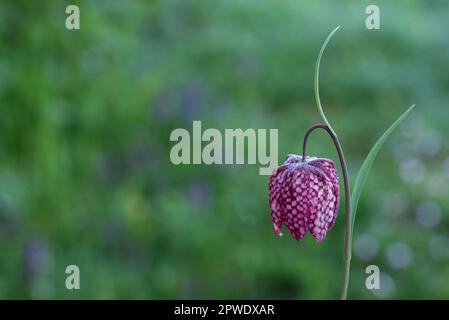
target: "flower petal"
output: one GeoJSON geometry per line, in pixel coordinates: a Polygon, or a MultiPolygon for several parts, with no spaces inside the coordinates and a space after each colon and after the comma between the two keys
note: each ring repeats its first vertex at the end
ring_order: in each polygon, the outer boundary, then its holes
{"type": "Polygon", "coordinates": [[[287,202],[285,206],[285,211],[284,222],[296,240],[301,240],[306,234],[308,227],[308,195],[309,191],[308,184],[309,173],[300,167],[296,170],[294,170],[291,176],[287,202]]]}
{"type": "Polygon", "coordinates": [[[334,194],[332,182],[326,177],[320,175],[316,177],[318,181],[314,180],[314,184],[312,188],[314,188],[314,195],[311,201],[311,211],[309,215],[309,231],[317,241],[323,241],[330,227],[334,217],[333,212],[333,208],[334,194]]]}
{"type": "Polygon", "coordinates": [[[339,201],[340,197],[339,188],[338,176],[336,168],[334,164],[331,160],[320,158],[310,161],[309,164],[318,168],[322,170],[326,176],[331,181],[333,188],[333,195],[330,206],[329,213],[333,216],[329,227],[330,230],[334,226],[338,214],[339,206],[339,201]]]}
{"type": "Polygon", "coordinates": [[[282,235],[281,229],[283,212],[282,204],[282,200],[281,196],[284,177],[287,171],[287,166],[281,166],[276,170],[270,178],[269,183],[269,200],[273,226],[275,231],[277,235],[282,235]]]}
{"type": "Polygon", "coordinates": [[[300,240],[305,236],[308,229],[313,236],[318,241],[323,241],[329,229],[334,225],[338,211],[339,201],[339,189],[337,171],[332,161],[323,158],[307,157],[303,163],[301,156],[290,154],[287,157],[283,165],[276,170],[270,178],[269,185],[269,197],[272,220],[275,231],[278,235],[282,235],[281,230],[282,224],[285,224],[295,239],[300,240]]]}

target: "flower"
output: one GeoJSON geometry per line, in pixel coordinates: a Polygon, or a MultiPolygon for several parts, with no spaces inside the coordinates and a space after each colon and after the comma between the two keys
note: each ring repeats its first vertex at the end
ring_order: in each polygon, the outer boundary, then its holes
{"type": "Polygon", "coordinates": [[[335,223],[338,212],[339,202],[339,188],[337,171],[332,161],[328,159],[312,157],[308,157],[303,161],[302,156],[289,154],[286,159],[283,165],[277,168],[270,178],[269,183],[269,197],[272,220],[276,234],[282,235],[281,228],[284,223],[295,239],[299,240],[303,239],[308,229],[317,241],[322,241],[335,223]]]}

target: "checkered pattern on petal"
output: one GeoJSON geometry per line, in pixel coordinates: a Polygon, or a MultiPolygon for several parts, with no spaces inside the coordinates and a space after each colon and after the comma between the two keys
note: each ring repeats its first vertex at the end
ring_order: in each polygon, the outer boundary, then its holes
{"type": "Polygon", "coordinates": [[[305,236],[308,229],[317,241],[323,241],[329,229],[334,225],[338,211],[339,197],[338,176],[334,165],[331,161],[326,159],[306,157],[306,161],[302,162],[302,157],[297,155],[288,155],[284,164],[276,170],[270,178],[269,185],[269,197],[271,213],[273,224],[276,234],[281,235],[281,230],[282,224],[285,224],[295,239],[300,240],[305,236]]]}
{"type": "Polygon", "coordinates": [[[292,178],[290,182],[289,193],[289,200],[286,205],[285,216],[283,221],[296,240],[301,240],[305,235],[308,229],[308,193],[309,191],[307,187],[309,177],[306,171],[302,170],[292,170],[292,178]]]}
{"type": "Polygon", "coordinates": [[[275,231],[277,235],[282,235],[281,227],[283,219],[282,218],[283,214],[282,201],[281,197],[282,193],[282,184],[285,178],[285,174],[287,173],[287,166],[282,166],[278,168],[270,178],[269,185],[269,197],[271,213],[273,226],[275,231]]]}
{"type": "Polygon", "coordinates": [[[339,209],[339,201],[340,197],[338,176],[336,168],[334,164],[331,160],[327,159],[318,158],[309,162],[310,165],[315,166],[322,170],[325,174],[327,178],[329,178],[332,184],[333,188],[333,192],[331,196],[332,197],[331,201],[329,205],[329,212],[332,216],[332,220],[330,224],[329,229],[331,229],[335,224],[339,209]]]}

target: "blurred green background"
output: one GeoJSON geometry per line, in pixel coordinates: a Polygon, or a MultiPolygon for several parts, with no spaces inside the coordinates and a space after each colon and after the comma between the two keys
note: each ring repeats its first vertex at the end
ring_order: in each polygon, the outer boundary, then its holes
{"type": "MultiPolygon", "coordinates": [[[[259,165],[173,165],[170,161],[170,132],[177,127],[191,130],[193,120],[202,120],[203,128],[279,128],[279,161],[288,153],[299,153],[303,135],[309,126],[321,120],[314,104],[313,77],[315,60],[321,44],[334,26],[341,25],[328,47],[321,66],[321,96],[327,115],[345,147],[352,182],[373,141],[413,102],[418,106],[383,148],[374,165],[361,198],[355,230],[350,299],[386,299],[449,298],[449,198],[449,145],[445,137],[449,132],[449,3],[445,1],[375,1],[381,11],[381,30],[365,29],[365,7],[373,1],[209,0],[123,1],[0,1],[0,298],[133,298],[142,299],[191,298],[260,298],[337,299],[342,281],[343,209],[335,227],[321,244],[309,235],[299,243],[286,233],[279,239],[272,229],[267,192],[268,176],[259,176],[259,165]],[[365,266],[377,264],[382,272],[381,289],[375,292],[365,289],[365,266]],[[71,31],[65,29],[65,7],[76,3],[81,9],[81,30],[71,31]],[[65,268],[74,263],[81,269],[81,291],[65,289],[65,268]]],[[[324,134],[315,133],[310,139],[309,154],[337,159],[332,144],[324,134]]]]}

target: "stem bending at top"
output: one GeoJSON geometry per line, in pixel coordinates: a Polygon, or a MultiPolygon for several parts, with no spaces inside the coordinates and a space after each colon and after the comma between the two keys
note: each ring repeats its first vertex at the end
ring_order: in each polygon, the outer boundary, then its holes
{"type": "Polygon", "coordinates": [[[329,134],[333,141],[337,150],[341,166],[343,176],[345,193],[345,202],[346,224],[344,247],[344,263],[345,263],[343,284],[341,296],[342,301],[347,299],[349,283],[350,268],[351,254],[351,224],[350,191],[347,167],[344,155],[343,150],[340,143],[338,138],[329,126],[325,124],[316,124],[309,128],[304,137],[303,146],[302,161],[304,162],[306,158],[306,150],[308,138],[311,133],[316,129],[320,128],[325,130],[329,134]]]}
{"type": "Polygon", "coordinates": [[[318,128],[324,129],[329,134],[333,141],[337,150],[340,161],[343,176],[345,193],[346,228],[345,232],[344,251],[344,265],[345,263],[343,286],[341,294],[341,299],[347,299],[349,283],[350,269],[352,239],[352,234],[351,207],[349,182],[346,162],[342,148],[336,133],[332,128],[324,113],[319,94],[319,79],[320,63],[325,49],[332,36],[341,26],[337,26],[328,36],[324,42],[317,57],[314,79],[314,93],[318,110],[325,123],[326,124],[317,124],[311,127],[305,134],[303,148],[303,161],[305,160],[306,154],[307,139],[312,131],[318,128]]]}
{"type": "Polygon", "coordinates": [[[341,299],[346,300],[348,295],[352,241],[352,237],[358,201],[363,187],[373,162],[385,141],[394,130],[405,118],[411,111],[415,105],[413,105],[408,109],[388,128],[371,149],[361,167],[357,175],[352,196],[350,192],[347,167],[343,151],[337,135],[331,126],[324,113],[321,103],[319,93],[319,75],[321,58],[327,45],[334,33],[341,27],[337,26],[328,36],[321,47],[316,63],[314,82],[314,92],[318,110],[325,124],[316,124],[307,130],[305,135],[303,145],[302,161],[304,162],[306,158],[306,150],[308,137],[314,130],[319,128],[323,129],[329,134],[333,141],[337,150],[340,161],[344,181],[345,197],[346,224],[344,248],[344,265],[345,263],[343,286],[341,294],[341,299]]]}

